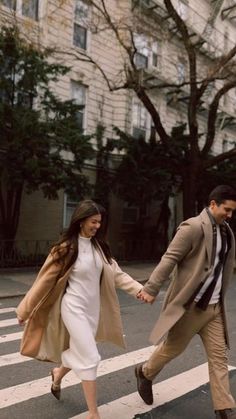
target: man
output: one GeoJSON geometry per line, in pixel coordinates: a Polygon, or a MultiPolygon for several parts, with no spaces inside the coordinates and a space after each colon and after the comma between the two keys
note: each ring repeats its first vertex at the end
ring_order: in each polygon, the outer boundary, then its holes
{"type": "Polygon", "coordinates": [[[232,217],[233,212],[236,208],[236,191],[229,186],[220,185],[210,193],[208,205],[200,214],[181,223],[170,245],[139,295],[140,299],[146,302],[153,303],[164,281],[168,279],[173,270],[175,274],[168,288],[160,316],[151,334],[151,342],[156,344],[167,334],[166,338],[154,351],[148,360],[143,364],[136,367],[135,372],[139,394],[147,404],[153,404],[152,381],[167,363],[182,353],[194,335],[199,334],[205,348],[208,360],[211,393],[216,417],[224,419],[236,419],[235,401],[230,392],[227,358],[228,337],[224,302],[226,289],[233,271],[235,260],[235,243],[233,233],[226,221],[232,217]]]}

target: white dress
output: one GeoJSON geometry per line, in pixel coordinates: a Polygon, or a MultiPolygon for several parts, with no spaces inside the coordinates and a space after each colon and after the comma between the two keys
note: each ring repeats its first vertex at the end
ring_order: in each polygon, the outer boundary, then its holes
{"type": "Polygon", "coordinates": [[[75,372],[81,380],[96,380],[97,368],[101,358],[98,352],[95,337],[98,325],[100,309],[100,277],[103,265],[101,257],[92,244],[91,239],[79,236],[79,253],[71,272],[66,290],[61,303],[61,313],[63,321],[70,335],[69,349],[62,353],[62,364],[75,372]]]}

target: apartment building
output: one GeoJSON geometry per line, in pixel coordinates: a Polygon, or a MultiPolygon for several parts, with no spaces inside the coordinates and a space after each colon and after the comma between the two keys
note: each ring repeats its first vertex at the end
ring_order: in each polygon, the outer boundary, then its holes
{"type": "MultiPolygon", "coordinates": [[[[134,64],[139,71],[140,81],[158,86],[164,83],[170,86],[164,89],[156,88],[150,89],[150,96],[161,117],[166,130],[170,132],[174,125],[186,122],[187,115],[186,103],[189,95],[188,62],[174,23],[167,11],[163,0],[105,0],[106,12],[111,18],[113,29],[101,13],[89,0],[1,0],[0,5],[1,17],[17,18],[22,26],[22,30],[27,30],[41,45],[58,47],[58,58],[71,67],[70,73],[63,77],[55,87],[56,92],[61,98],[68,99],[72,98],[84,107],[80,115],[81,127],[88,133],[94,133],[98,123],[102,123],[106,128],[105,136],[115,139],[114,125],[136,137],[142,136],[148,139],[153,129],[153,125],[151,117],[132,89],[118,88],[124,85],[128,66],[126,47],[129,41],[132,49],[135,45],[134,64]],[[120,31],[114,31],[115,25],[120,31]]],[[[206,70],[216,57],[232,48],[236,35],[236,2],[231,0],[172,0],[177,12],[191,31],[191,37],[199,39],[198,60],[199,78],[204,77],[206,70]]],[[[58,201],[47,201],[40,192],[24,196],[17,238],[27,240],[55,240],[62,228],[66,226],[76,203],[61,190],[58,201]]],[[[111,199],[110,238],[114,252],[120,257],[125,256],[124,241],[138,219],[138,208],[128,206],[113,195],[111,199]]],[[[235,132],[236,88],[232,88],[221,100],[218,113],[216,139],[212,151],[215,155],[236,146],[235,132]]],[[[214,93],[222,84],[221,79],[211,83],[205,92],[198,119],[200,131],[205,132],[209,105],[214,93]]],[[[177,205],[175,200],[171,200],[170,205],[172,212],[169,229],[172,231],[181,218],[181,205],[177,205]]],[[[158,209],[158,204],[152,204],[146,210],[146,222],[148,227],[155,225],[158,209]]],[[[90,168],[85,169],[91,180],[95,178],[94,162],[88,162],[90,168]]],[[[100,8],[103,2],[95,1],[100,8]]]]}

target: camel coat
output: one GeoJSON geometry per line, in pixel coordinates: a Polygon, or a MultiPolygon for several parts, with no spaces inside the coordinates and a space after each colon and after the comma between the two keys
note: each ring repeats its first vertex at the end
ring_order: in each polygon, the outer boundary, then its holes
{"type": "MultiPolygon", "coordinates": [[[[69,335],[63,323],[60,313],[61,300],[65,291],[67,283],[72,267],[63,273],[61,265],[55,262],[54,258],[50,252],[33,285],[18,306],[16,312],[19,317],[27,321],[24,331],[20,350],[21,354],[34,358],[46,361],[61,362],[61,353],[69,347],[69,335]]],[[[101,295],[100,316],[96,339],[98,341],[108,341],[123,347],[125,347],[118,297],[115,289],[120,288],[135,297],[143,286],[121,270],[114,259],[110,265],[103,256],[103,266],[100,289],[101,295]]]]}
{"type": "MultiPolygon", "coordinates": [[[[166,252],[163,256],[160,262],[154,270],[144,288],[151,295],[156,296],[164,283],[170,277],[172,272],[175,272],[168,288],[160,315],[151,333],[150,341],[156,345],[163,337],[183,315],[186,310],[185,305],[191,297],[199,285],[204,283],[211,273],[213,269],[212,259],[213,243],[213,239],[212,224],[205,208],[198,216],[189,219],[181,223],[175,235],[166,252]]],[[[231,245],[228,250],[223,272],[221,298],[224,327],[227,345],[229,346],[225,309],[225,294],[231,275],[232,275],[235,261],[235,242],[233,233],[227,223],[226,223],[231,239],[231,245]]]]}

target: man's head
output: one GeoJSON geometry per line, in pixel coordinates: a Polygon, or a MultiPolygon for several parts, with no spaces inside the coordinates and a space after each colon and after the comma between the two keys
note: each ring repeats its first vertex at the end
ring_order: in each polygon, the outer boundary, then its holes
{"type": "Polygon", "coordinates": [[[208,205],[211,212],[217,224],[222,224],[226,220],[232,217],[233,211],[236,211],[236,190],[230,186],[226,185],[218,185],[210,194],[208,200],[208,205]]]}

